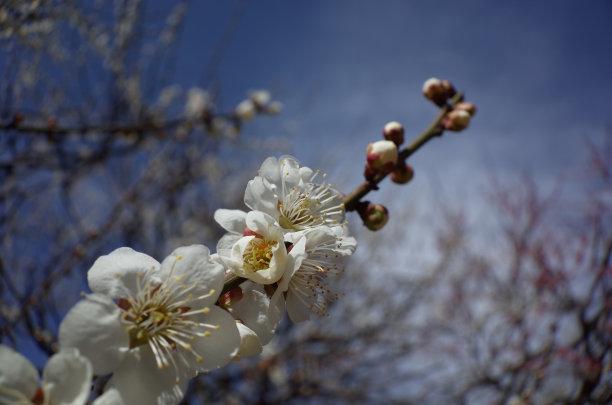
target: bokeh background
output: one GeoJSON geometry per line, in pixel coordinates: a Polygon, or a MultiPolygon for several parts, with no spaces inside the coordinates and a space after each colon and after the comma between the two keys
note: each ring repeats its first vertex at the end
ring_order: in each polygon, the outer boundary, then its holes
{"type": "Polygon", "coordinates": [[[175,247],[192,242],[214,246],[222,231],[211,218],[216,208],[242,208],[243,188],[266,156],[290,153],[308,166],[326,171],[332,184],[347,194],[361,182],[367,144],[380,139],[383,125],[392,119],[404,125],[408,142],[424,130],[438,112],[421,94],[422,83],[431,76],[450,80],[479,109],[466,131],[436,138],[408,160],[417,175],[407,187],[385,183],[367,198],[390,208],[391,223],[375,234],[364,228],[355,212],[347,219],[361,246],[337,287],[345,293],[328,318],[301,325],[282,324],[279,335],[260,356],[195,379],[184,403],[497,403],[501,404],[604,403],[611,400],[610,307],[611,154],[612,44],[609,32],[612,4],[609,0],[529,2],[452,1],[226,1],[125,1],[105,2],[5,1],[0,7],[0,123],[1,338],[42,365],[54,349],[58,323],[86,286],[84,274],[96,257],[126,244],[161,259],[175,247]],[[278,116],[261,112],[252,120],[242,120],[233,111],[253,89],[267,89],[284,107],[278,116]]]}

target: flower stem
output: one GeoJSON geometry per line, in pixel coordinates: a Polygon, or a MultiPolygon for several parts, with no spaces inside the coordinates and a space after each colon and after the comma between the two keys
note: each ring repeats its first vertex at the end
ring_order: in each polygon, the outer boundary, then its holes
{"type": "Polygon", "coordinates": [[[245,278],[236,276],[232,276],[226,280],[220,296],[222,296],[233,289],[237,287],[245,281],[248,280],[245,278]]]}

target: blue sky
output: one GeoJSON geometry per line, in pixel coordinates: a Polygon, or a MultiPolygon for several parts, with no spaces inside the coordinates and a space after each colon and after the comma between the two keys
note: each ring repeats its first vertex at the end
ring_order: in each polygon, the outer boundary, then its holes
{"type": "MultiPolygon", "coordinates": [[[[484,173],[504,174],[527,169],[543,179],[554,178],[579,162],[585,137],[600,138],[612,120],[612,41],[608,29],[612,11],[612,1],[529,1],[497,2],[470,0],[461,2],[443,1],[260,1],[247,3],[237,28],[215,72],[222,87],[222,101],[228,106],[239,101],[246,89],[267,87],[285,104],[282,117],[255,122],[251,127],[254,135],[287,136],[295,147],[291,152],[308,165],[332,157],[348,163],[342,165],[323,163],[328,171],[341,165],[345,171],[339,175],[355,185],[360,181],[362,163],[354,156],[362,156],[366,144],[379,139],[381,127],[388,121],[397,120],[405,125],[409,140],[426,127],[437,111],[420,96],[422,82],[432,76],[448,79],[478,106],[478,112],[467,132],[448,135],[428,146],[411,160],[417,171],[442,178],[452,172],[467,181],[476,180],[484,173]]],[[[206,62],[235,11],[237,2],[192,2],[181,44],[180,80],[184,86],[194,85],[201,78],[202,64],[206,62]]]]}

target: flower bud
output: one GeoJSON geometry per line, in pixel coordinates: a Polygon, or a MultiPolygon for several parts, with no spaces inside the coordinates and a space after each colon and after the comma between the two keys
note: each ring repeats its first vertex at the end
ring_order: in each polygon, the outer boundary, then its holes
{"type": "Polygon", "coordinates": [[[253,103],[258,110],[262,110],[264,106],[270,102],[271,98],[270,92],[266,90],[253,90],[248,93],[249,98],[253,103]]]}
{"type": "Polygon", "coordinates": [[[238,118],[245,120],[249,120],[255,117],[256,109],[254,102],[250,99],[246,99],[239,103],[235,109],[235,113],[238,118]]]}
{"type": "Polygon", "coordinates": [[[453,109],[456,110],[463,110],[469,113],[470,116],[474,116],[477,110],[474,104],[470,102],[467,102],[463,101],[456,104],[453,109]]]}
{"type": "Polygon", "coordinates": [[[414,172],[411,166],[410,166],[404,162],[404,163],[396,166],[393,170],[390,175],[392,181],[398,184],[403,184],[407,183],[412,180],[414,176],[414,172]]]}
{"type": "Polygon", "coordinates": [[[283,105],[281,102],[277,101],[273,101],[267,105],[266,112],[269,114],[274,114],[272,115],[278,114],[282,111],[283,105]]]}
{"type": "Polygon", "coordinates": [[[238,286],[224,294],[220,296],[217,302],[222,308],[226,308],[230,307],[238,302],[242,299],[243,295],[241,287],[238,286]]]}
{"type": "Polygon", "coordinates": [[[402,125],[397,122],[393,121],[386,124],[383,129],[383,136],[386,140],[394,142],[396,146],[400,146],[404,141],[404,129],[402,125]]]}
{"type": "Polygon", "coordinates": [[[431,78],[424,82],[422,91],[424,96],[436,104],[436,105],[441,106],[445,104],[447,99],[454,96],[456,93],[456,91],[451,83],[447,80],[442,80],[435,78],[431,78]]]}
{"type": "Polygon", "coordinates": [[[376,231],[381,229],[388,222],[389,218],[388,210],[383,205],[377,204],[373,204],[367,201],[360,204],[357,209],[359,214],[361,217],[365,226],[372,231],[376,231]]]}
{"type": "Polygon", "coordinates": [[[397,162],[398,156],[397,146],[391,141],[383,140],[385,141],[379,141],[369,144],[366,149],[368,166],[374,171],[378,173],[387,173],[391,171],[397,162]]]}
{"type": "Polygon", "coordinates": [[[454,109],[447,114],[442,120],[441,124],[445,129],[458,132],[463,130],[468,127],[470,120],[470,114],[465,110],[456,110],[454,109]]]}

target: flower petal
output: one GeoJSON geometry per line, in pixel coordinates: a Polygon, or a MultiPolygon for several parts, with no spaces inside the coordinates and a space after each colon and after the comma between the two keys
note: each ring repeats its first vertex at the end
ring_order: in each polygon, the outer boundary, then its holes
{"type": "Polygon", "coordinates": [[[178,369],[182,373],[177,376],[176,371],[172,366],[158,369],[153,354],[148,346],[139,346],[129,351],[121,364],[115,371],[108,385],[108,389],[115,388],[125,404],[170,405],[178,404],[183,397],[190,379],[196,375],[192,373],[188,373],[186,369],[178,369]],[[178,377],[178,384],[174,383],[178,377]]]}
{"type": "Polygon", "coordinates": [[[261,177],[258,176],[248,182],[245,192],[244,201],[249,208],[265,212],[269,214],[278,216],[278,212],[277,208],[278,204],[278,197],[274,190],[275,187],[271,187],[269,183],[261,177]]]}
{"type": "MultiPolygon", "coordinates": [[[[194,351],[202,356],[202,360],[199,364],[193,359],[193,368],[200,372],[209,370],[220,367],[228,363],[236,354],[240,345],[240,335],[235,321],[229,313],[216,306],[212,306],[207,314],[202,314],[197,321],[211,325],[210,335],[198,338],[191,342],[194,351]]],[[[192,362],[192,357],[187,358],[192,362]]]]}
{"type": "Polygon", "coordinates": [[[74,306],[68,313],[60,325],[59,332],[59,343],[62,350],[69,348],[77,348],[81,354],[91,361],[94,374],[99,375],[107,374],[113,371],[123,359],[124,353],[129,348],[129,336],[120,320],[120,310],[111,299],[103,295],[91,294],[74,306]]]}
{"type": "Polygon", "coordinates": [[[239,210],[217,209],[214,214],[214,220],[225,229],[230,232],[242,234],[246,226],[245,222],[246,212],[239,210]]]}
{"type": "MultiPolygon", "coordinates": [[[[8,346],[0,344],[0,388],[10,390],[14,390],[28,398],[33,396],[38,386],[39,379],[37,370],[28,359],[8,346]]],[[[14,393],[14,396],[18,396],[20,394],[14,393]]],[[[11,399],[13,396],[11,393],[11,399]]]]}
{"type": "Polygon", "coordinates": [[[274,322],[273,319],[280,320],[280,316],[269,317],[270,305],[270,300],[261,286],[252,282],[246,282],[241,285],[243,295],[241,300],[234,304],[229,309],[230,313],[237,319],[243,322],[247,327],[255,332],[259,338],[260,342],[265,345],[271,340],[274,335],[278,322],[274,322]]]}
{"type": "Polygon", "coordinates": [[[280,173],[280,161],[273,157],[268,157],[264,161],[260,167],[259,172],[258,172],[261,177],[266,179],[270,182],[274,184],[279,185],[281,180],[280,173]]]}
{"type": "Polygon", "coordinates": [[[236,355],[232,360],[237,361],[244,357],[248,357],[257,355],[261,353],[263,349],[262,345],[256,333],[252,330],[243,324],[237,323],[238,330],[240,334],[241,341],[240,346],[236,355]]]}
{"type": "Polygon", "coordinates": [[[103,393],[100,397],[96,398],[91,405],[124,405],[123,399],[121,397],[119,393],[116,389],[112,388],[103,393]]]}
{"type": "Polygon", "coordinates": [[[42,386],[44,391],[45,403],[51,405],[80,405],[84,404],[89,396],[93,374],[91,363],[84,357],[80,355],[78,350],[73,348],[68,348],[52,356],[48,361],[43,371],[43,382],[42,386]]]}
{"type": "Polygon", "coordinates": [[[224,278],[224,269],[222,265],[212,260],[209,249],[203,245],[191,245],[177,248],[162,262],[160,276],[164,280],[168,277],[174,277],[175,281],[187,286],[197,286],[197,291],[202,292],[204,296],[213,290],[215,291],[210,296],[199,301],[199,305],[213,305],[223,288],[224,278]]]}
{"type": "Polygon", "coordinates": [[[300,300],[295,292],[291,289],[287,292],[286,300],[286,304],[287,312],[292,322],[297,323],[309,320],[311,316],[312,312],[309,308],[304,302],[300,300]]]}
{"type": "Polygon", "coordinates": [[[160,265],[156,260],[149,256],[127,247],[123,247],[115,250],[107,255],[99,257],[88,272],[87,277],[90,289],[95,293],[104,294],[116,299],[135,295],[138,291],[138,281],[139,275],[145,274],[154,269],[158,269],[160,265]]]}

